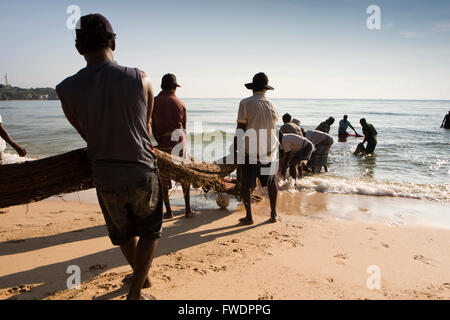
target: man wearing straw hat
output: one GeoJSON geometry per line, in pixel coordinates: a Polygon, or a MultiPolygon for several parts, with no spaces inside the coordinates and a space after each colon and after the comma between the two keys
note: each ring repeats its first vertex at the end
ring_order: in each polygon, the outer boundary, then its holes
{"type": "Polygon", "coordinates": [[[253,224],[251,208],[251,192],[256,186],[256,179],[258,179],[263,187],[267,186],[269,195],[271,211],[271,217],[269,221],[273,223],[278,221],[276,209],[277,193],[276,178],[277,168],[273,167],[277,165],[278,147],[279,143],[276,134],[276,124],[278,120],[278,114],[276,109],[272,102],[267,98],[265,94],[267,90],[273,90],[273,87],[268,85],[268,78],[266,74],[261,72],[255,75],[252,82],[245,84],[246,88],[253,91],[253,95],[245,99],[240,102],[237,120],[237,133],[235,139],[234,148],[240,174],[241,194],[246,211],[246,216],[238,221],[244,224],[253,224]]]}

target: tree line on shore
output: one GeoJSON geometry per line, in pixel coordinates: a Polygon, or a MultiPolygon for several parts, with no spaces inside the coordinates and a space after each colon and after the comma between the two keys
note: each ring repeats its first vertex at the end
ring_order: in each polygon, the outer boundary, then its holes
{"type": "Polygon", "coordinates": [[[10,86],[11,85],[4,85],[0,84],[0,100],[57,100],[58,97],[54,88],[32,88],[28,89],[10,86]]]}

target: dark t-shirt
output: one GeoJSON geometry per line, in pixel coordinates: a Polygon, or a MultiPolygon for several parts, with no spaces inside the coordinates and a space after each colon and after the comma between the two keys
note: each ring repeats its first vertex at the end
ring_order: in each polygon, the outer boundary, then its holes
{"type": "Polygon", "coordinates": [[[163,91],[154,99],[154,107],[152,115],[152,134],[160,147],[172,147],[178,143],[178,141],[171,141],[171,135],[174,130],[181,129],[186,129],[187,115],[185,105],[174,93],[163,91]]]}

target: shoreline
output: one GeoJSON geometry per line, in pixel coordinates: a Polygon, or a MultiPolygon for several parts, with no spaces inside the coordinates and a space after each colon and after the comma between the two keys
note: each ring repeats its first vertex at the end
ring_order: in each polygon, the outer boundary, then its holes
{"type": "MultiPolygon", "coordinates": [[[[382,220],[356,219],[355,215],[373,218],[372,210],[388,212],[393,204],[383,209],[379,198],[352,195],[348,196],[301,192],[290,194],[283,193],[279,201],[280,223],[267,224],[268,214],[265,200],[254,206],[255,226],[243,226],[236,222],[244,215],[242,206],[235,206],[234,200],[228,210],[217,209],[211,199],[194,198],[200,213],[193,219],[184,219],[181,199],[173,199],[175,218],[164,222],[164,232],[150,273],[154,287],[143,290],[154,295],[159,299],[450,299],[449,256],[445,253],[450,237],[450,230],[410,224],[389,224],[382,220]],[[366,283],[369,276],[367,268],[373,265],[379,266],[381,273],[381,290],[369,290],[366,283]],[[346,208],[347,215],[333,216],[336,207],[346,208]],[[300,200],[301,206],[288,205],[300,200]]],[[[0,299],[123,299],[128,289],[122,282],[123,277],[131,272],[118,248],[111,245],[104,225],[103,216],[97,204],[52,199],[17,207],[9,208],[9,212],[0,215],[0,299]],[[81,270],[81,289],[66,289],[66,268],[71,265],[78,265],[81,270]]],[[[416,210],[424,210],[416,203],[427,201],[415,200],[402,201],[394,198],[389,200],[404,208],[409,201],[416,210]]]]}

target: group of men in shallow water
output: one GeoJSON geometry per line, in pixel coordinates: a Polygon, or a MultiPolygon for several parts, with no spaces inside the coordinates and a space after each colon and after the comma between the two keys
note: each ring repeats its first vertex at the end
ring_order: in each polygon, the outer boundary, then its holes
{"type": "MultiPolygon", "coordinates": [[[[329,132],[335,120],[332,116],[319,124],[315,130],[310,130],[304,131],[298,119],[293,119],[291,115],[287,113],[282,117],[283,123],[279,131],[280,153],[280,174],[283,179],[286,175],[287,168],[289,168],[289,173],[292,178],[303,177],[303,170],[310,170],[314,173],[321,173],[322,166],[327,173],[327,162],[330,149],[334,142],[329,132]],[[304,161],[307,161],[304,167],[304,161]]],[[[359,147],[358,152],[373,153],[377,143],[377,132],[373,125],[368,123],[363,117],[360,122],[364,136],[364,140],[359,147]],[[367,147],[361,147],[366,141],[367,147]]],[[[338,136],[340,142],[345,142],[349,134],[346,129],[351,128],[354,132],[356,137],[361,137],[348,120],[348,116],[344,115],[343,119],[339,123],[338,136]]]]}

